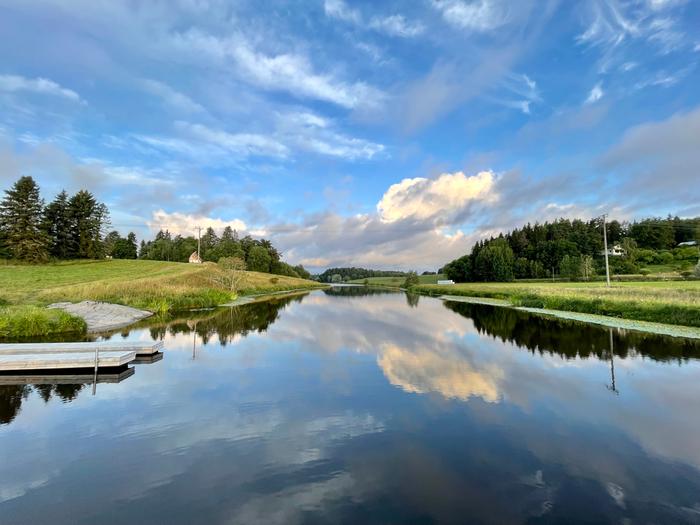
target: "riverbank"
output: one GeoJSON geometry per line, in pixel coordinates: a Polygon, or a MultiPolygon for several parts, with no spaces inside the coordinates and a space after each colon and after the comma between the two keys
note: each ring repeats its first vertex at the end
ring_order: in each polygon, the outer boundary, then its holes
{"type": "Polygon", "coordinates": [[[79,261],[42,265],[0,265],[0,338],[25,337],[71,332],[84,333],[87,327],[82,319],[59,310],[47,309],[47,305],[60,302],[98,301],[128,306],[161,315],[198,308],[210,308],[231,302],[241,296],[305,289],[313,289],[322,286],[314,281],[256,272],[244,272],[236,294],[219,286],[214,278],[220,270],[215,264],[195,265],[169,262],[134,260],[104,260],[100,261],[79,261]]]}
{"type": "Polygon", "coordinates": [[[417,292],[435,296],[449,295],[502,300],[512,306],[599,315],[630,320],[695,327],[700,327],[700,281],[655,281],[645,282],[616,283],[608,289],[604,283],[527,283],[523,282],[505,283],[462,283],[448,286],[430,285],[419,285],[410,289],[417,292]]]}

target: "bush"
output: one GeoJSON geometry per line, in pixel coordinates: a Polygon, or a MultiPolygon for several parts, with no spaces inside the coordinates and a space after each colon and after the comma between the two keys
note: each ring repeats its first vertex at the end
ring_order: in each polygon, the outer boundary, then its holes
{"type": "Polygon", "coordinates": [[[418,276],[416,272],[412,271],[407,274],[407,275],[403,285],[404,288],[408,289],[421,283],[418,276]]]}
{"type": "Polygon", "coordinates": [[[277,277],[273,277],[269,280],[271,284],[277,284],[279,282],[279,278],[277,277]]]}
{"type": "Polygon", "coordinates": [[[641,275],[646,276],[651,274],[651,270],[650,270],[647,268],[641,268],[639,272],[641,275]]]}

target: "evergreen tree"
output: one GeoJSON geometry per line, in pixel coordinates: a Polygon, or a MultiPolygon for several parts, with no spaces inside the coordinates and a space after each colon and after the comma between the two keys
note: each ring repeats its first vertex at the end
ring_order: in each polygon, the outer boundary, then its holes
{"type": "Polygon", "coordinates": [[[102,241],[102,232],[109,223],[109,215],[106,206],[98,202],[92,194],[85,190],[81,190],[69,200],[69,210],[71,222],[71,236],[73,240],[72,256],[76,258],[101,258],[104,254],[104,247],[102,241]]]}
{"type": "Polygon", "coordinates": [[[72,248],[71,223],[68,194],[63,189],[55,198],[52,202],[47,205],[44,211],[44,229],[49,239],[49,247],[50,255],[59,259],[68,259],[74,251],[72,248]]]}
{"type": "Polygon", "coordinates": [[[31,176],[23,176],[10,189],[5,191],[6,196],[0,204],[0,229],[3,235],[4,241],[11,255],[15,258],[32,262],[42,262],[48,259],[48,250],[49,240],[43,228],[43,202],[40,197],[39,188],[31,176]]]}

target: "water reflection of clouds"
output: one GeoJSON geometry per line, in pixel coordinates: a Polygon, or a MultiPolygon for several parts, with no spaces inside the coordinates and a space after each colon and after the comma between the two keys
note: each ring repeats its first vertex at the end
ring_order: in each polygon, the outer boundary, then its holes
{"type": "MultiPolygon", "coordinates": [[[[390,489],[409,505],[425,506],[448,520],[452,509],[469,507],[467,499],[492,498],[488,485],[464,478],[450,463],[450,454],[425,437],[434,428],[460,443],[451,453],[471,469],[484,468],[483,476],[500,476],[499,483],[524,496],[512,500],[511,509],[490,509],[505,521],[521,512],[533,517],[550,511],[567,475],[593,480],[616,508],[616,496],[634,494],[637,480],[654,473],[648,465],[671,469],[668,458],[700,467],[700,453],[696,445],[700,422],[692,416],[700,391],[698,362],[679,367],[647,360],[621,376],[622,394],[614,397],[606,388],[608,362],[534,353],[476,330],[472,321],[444,308],[440,301],[423,298],[418,309],[410,309],[401,294],[343,300],[314,293],[301,303],[290,303],[267,332],[235,337],[236,345],[223,347],[215,336],[204,346],[199,339],[196,360],[190,358],[193,333],[166,334],[166,358],[154,366],[138,366],[135,377],[118,385],[100,385],[96,399],[86,395],[59,410],[32,397],[17,420],[0,431],[6,453],[1,452],[0,497],[30,500],[34,506],[62,495],[69,498],[76,485],[59,486],[56,480],[109,472],[109,494],[101,487],[90,488],[72,511],[99,517],[101,500],[128,502],[130,516],[147,516],[152,497],[182,506],[190,502],[189,489],[210,490],[218,513],[211,521],[286,523],[301,522],[309,511],[332,513],[334,506],[384,497],[390,489]],[[422,394],[438,394],[447,400],[437,404],[422,394]]],[[[144,330],[129,337],[143,337],[144,330]]]]}

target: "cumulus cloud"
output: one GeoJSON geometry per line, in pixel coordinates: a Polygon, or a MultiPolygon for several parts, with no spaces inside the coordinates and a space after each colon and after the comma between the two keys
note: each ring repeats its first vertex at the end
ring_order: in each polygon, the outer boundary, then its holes
{"type": "Polygon", "coordinates": [[[432,350],[409,350],[394,344],[386,344],[381,347],[377,362],[390,383],[412,393],[438,393],[448,399],[467,400],[472,397],[478,397],[488,402],[494,403],[500,401],[499,383],[504,374],[498,367],[491,366],[486,370],[478,370],[462,355],[441,354],[432,350]]]}
{"type": "Polygon", "coordinates": [[[32,79],[17,75],[0,75],[0,91],[11,92],[17,92],[22,91],[64,98],[76,102],[83,102],[78,93],[70,89],[66,88],[51,80],[42,77],[32,79]]]}
{"type": "Polygon", "coordinates": [[[220,233],[224,228],[228,226],[240,232],[248,230],[246,224],[240,219],[227,220],[198,215],[181,213],[177,212],[169,213],[161,209],[152,212],[151,218],[148,222],[148,226],[153,233],[159,230],[168,230],[171,234],[190,235],[194,235],[196,227],[208,228],[210,227],[220,233]]]}
{"type": "Polygon", "coordinates": [[[497,199],[494,189],[496,176],[490,171],[485,171],[473,176],[468,176],[461,172],[443,174],[435,179],[419,178],[405,179],[389,188],[377,205],[378,214],[383,222],[393,222],[409,219],[426,220],[440,217],[444,219],[455,215],[462,211],[474,201],[493,201],[497,199]]]}

